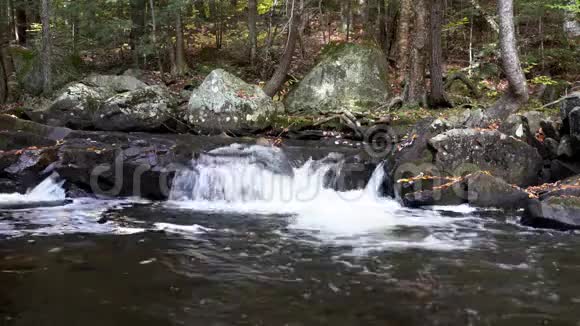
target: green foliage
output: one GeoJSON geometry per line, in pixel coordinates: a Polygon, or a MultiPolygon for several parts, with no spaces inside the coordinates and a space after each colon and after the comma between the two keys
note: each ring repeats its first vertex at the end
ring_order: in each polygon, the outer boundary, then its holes
{"type": "Polygon", "coordinates": [[[530,83],[537,85],[547,85],[545,86],[552,85],[556,85],[559,83],[551,78],[552,77],[546,76],[536,76],[530,80],[530,83]]]}
{"type": "Polygon", "coordinates": [[[452,21],[442,27],[444,32],[453,31],[465,25],[469,24],[470,20],[466,17],[462,17],[461,19],[454,21],[452,21]]]}

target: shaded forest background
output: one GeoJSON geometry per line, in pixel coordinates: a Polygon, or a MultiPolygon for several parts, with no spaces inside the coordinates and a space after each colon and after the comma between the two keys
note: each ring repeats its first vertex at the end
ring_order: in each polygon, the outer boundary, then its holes
{"type": "MultiPolygon", "coordinates": [[[[196,87],[211,70],[222,67],[250,82],[264,85],[266,93],[281,99],[315,63],[318,54],[345,42],[372,44],[381,48],[389,61],[391,86],[394,95],[401,95],[407,105],[431,105],[424,97],[432,82],[433,67],[445,80],[454,104],[495,101],[506,89],[498,44],[499,20],[496,1],[480,0],[216,0],[3,0],[0,14],[2,18],[1,41],[2,65],[0,89],[0,102],[20,102],[29,95],[47,95],[64,84],[90,72],[121,73],[130,67],[146,71],[146,78],[167,84],[175,90],[196,87]],[[434,68],[432,55],[434,47],[440,47],[442,61],[434,68]],[[456,79],[466,82],[452,84],[448,81],[456,79]]],[[[534,104],[548,103],[577,88],[580,75],[580,22],[580,0],[516,0],[514,12],[516,32],[521,63],[534,104]]],[[[434,103],[436,107],[449,106],[445,103],[434,103]]]]}

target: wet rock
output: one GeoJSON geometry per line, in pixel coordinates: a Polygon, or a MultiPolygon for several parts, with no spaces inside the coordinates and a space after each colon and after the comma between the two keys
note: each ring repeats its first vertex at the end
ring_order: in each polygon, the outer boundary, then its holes
{"type": "Polygon", "coordinates": [[[176,103],[167,89],[160,86],[146,86],[146,87],[116,95],[108,99],[94,112],[93,119],[94,125],[97,129],[107,131],[144,131],[159,130],[164,128],[165,124],[172,116],[176,103]]]}
{"type": "Polygon", "coordinates": [[[495,130],[463,129],[454,129],[430,138],[429,144],[434,153],[433,161],[439,171],[445,175],[459,176],[470,171],[487,171],[511,184],[526,186],[537,183],[543,164],[542,158],[536,149],[526,143],[495,130]]]}
{"type": "Polygon", "coordinates": [[[529,196],[527,192],[517,186],[511,185],[499,178],[493,176],[486,172],[477,171],[462,178],[451,179],[447,178],[417,178],[406,180],[407,186],[403,185],[403,189],[407,188],[411,188],[415,191],[405,193],[401,198],[404,205],[408,207],[418,207],[436,205],[458,205],[466,203],[479,207],[488,207],[511,209],[516,209],[525,207],[529,196]],[[423,189],[417,191],[417,188],[423,189]]]}
{"type": "Polygon", "coordinates": [[[313,113],[344,110],[361,111],[380,106],[387,98],[389,90],[387,73],[388,66],[381,50],[377,48],[352,44],[343,44],[329,50],[323,54],[320,63],[311,70],[291,93],[287,97],[285,102],[288,112],[300,112],[313,113]]]}
{"type": "Polygon", "coordinates": [[[284,152],[279,148],[271,146],[252,145],[250,146],[238,144],[233,144],[227,147],[218,148],[201,155],[198,161],[204,162],[201,164],[210,164],[234,162],[240,159],[246,160],[248,164],[253,164],[259,166],[272,172],[283,175],[293,176],[294,172],[289,160],[284,152]]]}
{"type": "Polygon", "coordinates": [[[490,174],[481,172],[477,172],[466,178],[468,191],[468,203],[474,206],[483,207],[490,207],[512,209],[524,208],[529,198],[529,194],[519,187],[506,183],[505,181],[490,174]]]}
{"type": "Polygon", "coordinates": [[[572,196],[554,196],[542,201],[536,200],[530,204],[526,211],[526,218],[524,219],[524,223],[532,226],[553,228],[562,229],[580,229],[580,197],[572,196]]]}
{"type": "Polygon", "coordinates": [[[227,131],[236,134],[252,133],[253,131],[265,129],[271,125],[271,118],[283,109],[264,93],[260,87],[248,84],[237,77],[221,69],[217,69],[211,72],[200,86],[194,90],[190,97],[185,118],[194,129],[203,133],[218,134],[227,131]]]}

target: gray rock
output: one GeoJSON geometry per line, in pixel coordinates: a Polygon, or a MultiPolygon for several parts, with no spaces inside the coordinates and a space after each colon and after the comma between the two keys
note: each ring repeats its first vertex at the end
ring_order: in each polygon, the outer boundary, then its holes
{"type": "Polygon", "coordinates": [[[319,64],[313,68],[287,97],[285,102],[288,112],[319,112],[338,111],[345,109],[356,111],[367,110],[381,105],[388,97],[388,80],[387,75],[388,67],[385,59],[380,49],[365,46],[350,44],[345,44],[339,46],[330,53],[324,54],[319,64]]]}
{"type": "Polygon", "coordinates": [[[88,86],[82,83],[76,83],[64,88],[48,107],[32,111],[28,113],[32,120],[54,126],[64,126],[76,129],[84,129],[93,127],[92,117],[94,112],[99,108],[106,98],[114,94],[110,89],[103,87],[94,87],[88,86]]]}
{"type": "Polygon", "coordinates": [[[82,83],[89,86],[93,87],[104,88],[108,88],[118,93],[133,91],[147,86],[145,83],[132,76],[126,75],[117,76],[115,75],[91,75],[83,80],[82,83]]]}
{"type": "Polygon", "coordinates": [[[560,157],[568,158],[572,158],[574,155],[573,145],[570,136],[566,135],[564,136],[563,136],[560,142],[557,152],[557,156],[560,157]]]}
{"type": "Polygon", "coordinates": [[[189,100],[186,119],[195,129],[205,133],[219,134],[225,130],[236,134],[258,129],[263,129],[270,126],[272,116],[282,111],[280,106],[264,93],[260,87],[248,84],[239,78],[221,69],[217,69],[211,72],[200,86],[194,90],[189,100]]]}
{"type": "Polygon", "coordinates": [[[249,146],[241,144],[232,144],[231,146],[214,149],[203,155],[197,160],[203,164],[225,164],[238,161],[243,160],[250,164],[256,165],[278,174],[292,176],[294,175],[292,167],[285,153],[279,148],[272,146],[253,145],[249,146]]]}
{"type": "Polygon", "coordinates": [[[529,206],[527,210],[527,219],[526,223],[535,226],[568,229],[576,229],[580,228],[580,197],[570,196],[554,196],[542,201],[533,201],[529,206]]]}
{"type": "Polygon", "coordinates": [[[147,86],[147,87],[134,90],[116,95],[108,99],[94,112],[93,119],[94,126],[99,130],[110,131],[148,131],[162,129],[166,121],[170,119],[173,110],[176,104],[168,90],[161,86],[147,86]]]}
{"type": "Polygon", "coordinates": [[[580,106],[579,106],[570,111],[570,112],[568,116],[569,121],[570,135],[575,138],[580,139],[580,106]]]}
{"type": "Polygon", "coordinates": [[[429,144],[434,151],[433,161],[438,169],[444,174],[457,176],[469,171],[487,171],[511,184],[515,184],[519,186],[527,186],[537,183],[543,163],[542,158],[536,149],[526,143],[495,130],[461,129],[454,129],[430,138],[429,144]]]}
{"type": "Polygon", "coordinates": [[[562,120],[563,120],[567,119],[571,111],[577,107],[580,107],[580,92],[574,92],[576,93],[572,93],[567,96],[562,100],[561,105],[560,112],[562,120]]]}
{"type": "Polygon", "coordinates": [[[516,186],[508,184],[503,180],[486,173],[480,172],[476,172],[466,178],[468,191],[468,201],[471,205],[481,207],[489,207],[515,209],[524,208],[530,195],[522,189],[516,186]]]}

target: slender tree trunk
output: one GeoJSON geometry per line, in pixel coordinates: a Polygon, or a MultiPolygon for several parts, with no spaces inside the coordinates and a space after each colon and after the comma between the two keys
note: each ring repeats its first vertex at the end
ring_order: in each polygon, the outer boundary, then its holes
{"type": "Polygon", "coordinates": [[[488,24],[495,33],[499,33],[500,31],[500,27],[497,23],[494,18],[489,15],[480,5],[478,1],[479,0],[470,0],[470,1],[472,5],[484,18],[488,23],[488,24]]]}
{"type": "Polygon", "coordinates": [[[171,73],[175,76],[181,76],[187,73],[188,69],[185,54],[185,48],[183,31],[182,22],[182,18],[181,9],[177,10],[175,18],[176,18],[175,27],[176,34],[175,55],[175,63],[171,73]]]}
{"type": "Polygon", "coordinates": [[[505,119],[512,113],[518,110],[521,105],[527,102],[529,98],[527,85],[525,76],[521,67],[516,42],[513,9],[513,0],[498,0],[498,13],[500,20],[499,28],[500,30],[500,44],[502,67],[509,84],[507,92],[488,112],[491,117],[499,119],[505,119]]]}
{"type": "Polygon", "coordinates": [[[152,42],[155,49],[158,62],[158,66],[159,72],[163,74],[163,65],[162,60],[157,42],[157,27],[155,9],[154,0],[149,0],[150,11],[151,15],[152,29],[152,42]]]}
{"type": "Polygon", "coordinates": [[[295,9],[295,0],[293,0],[290,21],[289,34],[284,54],[283,55],[276,70],[271,78],[264,87],[264,92],[268,95],[272,97],[279,91],[286,79],[287,74],[290,68],[295,50],[298,37],[300,21],[301,21],[300,14],[295,9]]]}
{"type": "Polygon", "coordinates": [[[257,49],[257,29],[256,25],[258,13],[257,10],[257,0],[248,0],[248,27],[249,31],[250,51],[250,62],[253,67],[256,63],[257,49]]]}
{"type": "Polygon", "coordinates": [[[27,39],[27,35],[26,31],[27,27],[27,16],[26,11],[22,6],[22,4],[18,4],[15,9],[15,15],[16,41],[21,45],[26,45],[27,39]]]}
{"type": "Polygon", "coordinates": [[[205,11],[204,2],[203,0],[195,0],[194,5],[195,8],[199,17],[204,20],[207,19],[207,16],[205,11]]]}
{"type": "Polygon", "coordinates": [[[413,39],[411,53],[411,64],[408,72],[407,83],[407,93],[405,97],[406,102],[410,105],[416,105],[425,104],[426,94],[425,80],[427,43],[428,34],[427,27],[427,10],[425,2],[428,0],[414,0],[415,13],[413,33],[413,39]]]}
{"type": "Polygon", "coordinates": [[[131,47],[133,54],[134,61],[134,65],[139,66],[141,61],[140,56],[138,49],[139,45],[142,41],[142,38],[144,34],[145,24],[145,9],[146,5],[145,0],[130,0],[131,8],[131,19],[132,23],[129,43],[131,47]]]}
{"type": "Polygon", "coordinates": [[[43,89],[44,94],[49,94],[52,90],[52,78],[51,74],[52,62],[52,45],[50,23],[51,7],[50,0],[41,0],[41,12],[42,34],[42,43],[41,58],[43,89]]]}
{"type": "Polygon", "coordinates": [[[409,65],[410,51],[410,37],[411,23],[413,15],[413,0],[401,0],[400,18],[399,22],[398,39],[398,60],[400,72],[403,76],[407,73],[409,65]]]}
{"type": "Polygon", "coordinates": [[[443,76],[443,54],[441,41],[443,17],[443,0],[432,0],[431,11],[431,60],[430,65],[431,91],[429,97],[429,103],[431,107],[449,107],[451,106],[444,89],[443,76]]]}
{"type": "Polygon", "coordinates": [[[3,4],[0,8],[0,104],[6,103],[8,96],[8,75],[4,66],[4,48],[8,46],[9,38],[8,32],[10,31],[7,12],[5,12],[6,7],[3,4]]]}

